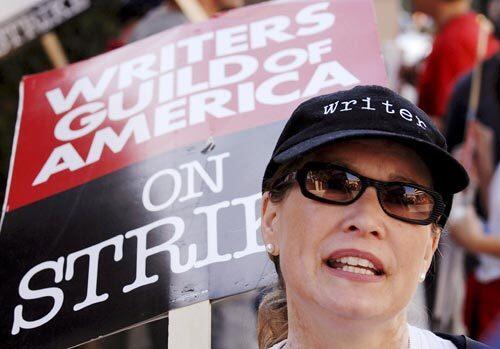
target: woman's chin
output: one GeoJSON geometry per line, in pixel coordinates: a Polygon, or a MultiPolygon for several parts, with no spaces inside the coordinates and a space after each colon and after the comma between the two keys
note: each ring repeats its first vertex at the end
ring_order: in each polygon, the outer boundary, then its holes
{"type": "Polygon", "coordinates": [[[380,317],[385,313],[384,308],[387,308],[384,305],[385,302],[381,302],[374,297],[364,297],[361,295],[351,294],[337,291],[336,293],[330,294],[323,294],[318,301],[319,305],[329,313],[343,319],[362,320],[367,320],[380,317]]]}
{"type": "Polygon", "coordinates": [[[375,317],[384,313],[384,309],[390,307],[389,291],[387,287],[387,278],[384,276],[376,278],[361,278],[357,275],[346,275],[330,270],[325,270],[317,286],[318,294],[316,296],[317,301],[323,309],[327,309],[333,313],[343,317],[357,319],[375,317]]]}

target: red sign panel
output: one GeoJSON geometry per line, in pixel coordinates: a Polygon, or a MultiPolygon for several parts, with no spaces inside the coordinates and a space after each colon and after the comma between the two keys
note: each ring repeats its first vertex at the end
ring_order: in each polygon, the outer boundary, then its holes
{"type": "Polygon", "coordinates": [[[345,89],[361,83],[385,84],[386,80],[373,21],[373,8],[366,0],[339,0],[334,2],[316,1],[293,1],[286,4],[286,13],[282,1],[260,5],[258,12],[249,7],[234,11],[214,20],[199,24],[181,26],[120,49],[62,69],[25,77],[21,85],[21,100],[16,140],[5,210],[10,211],[89,181],[160,153],[198,141],[270,123],[288,117],[292,108],[302,99],[334,90],[345,89]]]}

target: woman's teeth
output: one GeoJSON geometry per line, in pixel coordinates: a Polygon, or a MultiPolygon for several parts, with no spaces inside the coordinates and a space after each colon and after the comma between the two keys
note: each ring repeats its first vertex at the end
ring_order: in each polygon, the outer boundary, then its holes
{"type": "MultiPolygon", "coordinates": [[[[376,274],[372,271],[368,269],[359,268],[345,265],[345,266],[342,267],[341,270],[359,274],[368,275],[374,275],[376,274]]],[[[338,269],[340,269],[339,267],[338,269]]]]}
{"type": "Polygon", "coordinates": [[[330,259],[327,264],[331,267],[337,269],[353,273],[365,275],[381,275],[384,273],[377,269],[373,263],[366,259],[351,256],[344,257],[338,258],[334,260],[330,259]]]}
{"type": "Polygon", "coordinates": [[[367,267],[372,269],[376,269],[373,263],[368,260],[362,258],[354,257],[348,256],[350,257],[345,257],[339,258],[334,261],[339,262],[353,266],[357,266],[358,265],[363,267],[367,267]]]}

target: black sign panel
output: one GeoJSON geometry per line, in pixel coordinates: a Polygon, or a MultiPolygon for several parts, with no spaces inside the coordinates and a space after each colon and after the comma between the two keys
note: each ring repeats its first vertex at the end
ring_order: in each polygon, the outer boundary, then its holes
{"type": "Polygon", "coordinates": [[[63,348],[75,343],[75,337],[83,341],[150,318],[168,310],[202,300],[222,297],[266,285],[274,279],[273,268],[265,254],[259,232],[260,220],[260,183],[254,179],[261,176],[272,145],[258,139],[275,140],[284,124],[280,123],[214,139],[212,149],[204,154],[205,142],[175,150],[121,170],[60,194],[24,207],[5,216],[3,230],[8,233],[0,234],[2,283],[0,295],[3,308],[0,324],[2,347],[63,348]],[[243,143],[249,147],[236,146],[243,143]],[[20,285],[18,290],[11,285],[20,285]]]}

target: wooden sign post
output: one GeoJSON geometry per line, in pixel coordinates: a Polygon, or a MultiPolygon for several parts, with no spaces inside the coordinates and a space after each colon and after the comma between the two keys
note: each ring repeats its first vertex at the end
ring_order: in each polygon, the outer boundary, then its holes
{"type": "Polygon", "coordinates": [[[60,68],[68,65],[68,61],[63,48],[57,35],[53,32],[49,32],[44,34],[40,38],[40,40],[45,52],[49,58],[51,62],[55,68],[60,68]]]}
{"type": "Polygon", "coordinates": [[[208,300],[185,307],[173,310],[169,312],[169,331],[168,348],[179,349],[211,349],[211,308],[210,301],[208,300]]]}

